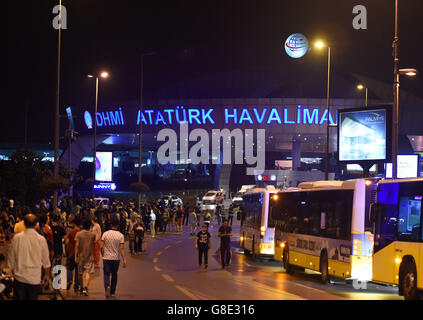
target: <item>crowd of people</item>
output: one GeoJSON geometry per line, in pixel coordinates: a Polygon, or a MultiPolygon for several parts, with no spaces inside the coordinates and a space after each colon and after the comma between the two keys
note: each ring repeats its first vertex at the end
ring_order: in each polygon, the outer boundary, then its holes
{"type": "MultiPolygon", "coordinates": [[[[144,202],[137,211],[135,200],[113,202],[107,204],[92,198],[79,198],[75,202],[70,199],[62,199],[55,214],[44,200],[32,207],[22,206],[16,207],[13,200],[1,199],[0,243],[11,243],[8,256],[8,267],[14,270],[14,295],[16,299],[36,299],[39,292],[36,288],[39,284],[35,279],[43,279],[41,286],[52,285],[48,277],[51,265],[67,265],[67,289],[88,296],[88,288],[90,277],[94,269],[100,267],[100,252],[102,252],[105,289],[109,297],[115,294],[120,260],[126,266],[124,247],[125,238],[129,243],[129,255],[139,255],[146,250],[145,235],[148,231],[154,239],[158,233],[174,232],[181,233],[183,225],[189,226],[190,236],[197,236],[196,246],[199,250],[200,268],[202,263],[201,256],[205,258],[205,265],[207,269],[207,253],[210,246],[210,235],[204,239],[204,229],[208,235],[208,226],[212,219],[210,211],[204,213],[202,230],[197,234],[200,224],[200,207],[193,205],[189,207],[173,206],[171,201],[155,200],[144,202]],[[39,253],[40,260],[35,264],[42,275],[25,267],[35,261],[25,261],[32,258],[25,254],[30,251],[39,253]],[[45,239],[44,243],[39,239],[45,239]]],[[[215,213],[218,224],[221,222],[222,208],[218,206],[215,213]]],[[[219,238],[226,239],[229,233],[219,230],[219,238]]],[[[226,253],[222,253],[223,268],[227,263],[226,253]]],[[[231,205],[227,217],[232,220],[233,212],[231,205]]]]}

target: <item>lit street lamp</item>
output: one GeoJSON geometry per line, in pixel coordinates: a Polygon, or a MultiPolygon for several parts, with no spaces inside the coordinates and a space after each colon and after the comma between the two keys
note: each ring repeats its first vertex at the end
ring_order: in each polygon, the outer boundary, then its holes
{"type": "Polygon", "coordinates": [[[329,119],[330,115],[330,78],[331,56],[331,48],[321,41],[317,41],[315,44],[315,48],[320,49],[327,47],[328,51],[328,57],[327,78],[327,101],[326,105],[327,111],[326,143],[326,147],[325,168],[325,180],[329,180],[329,133],[330,123],[329,119]]]}
{"type": "Polygon", "coordinates": [[[368,104],[368,87],[363,85],[364,84],[358,84],[357,87],[358,90],[362,90],[365,89],[365,105],[367,108],[368,104]]]}
{"type": "MultiPolygon", "coordinates": [[[[62,0],[59,0],[59,18],[60,26],[58,29],[58,36],[57,67],[56,90],[55,122],[54,157],[54,176],[57,180],[59,173],[59,151],[60,129],[60,101],[59,103],[60,95],[60,82],[61,68],[60,70],[61,64],[61,34],[62,24],[61,26],[62,20],[62,0]]],[[[56,189],[53,196],[53,213],[56,214],[58,203],[58,193],[56,189]]]]}
{"type": "Polygon", "coordinates": [[[399,1],[395,0],[395,19],[393,48],[394,66],[394,78],[393,93],[394,101],[392,128],[392,178],[395,179],[397,178],[397,163],[398,147],[399,125],[399,105],[400,83],[400,75],[415,76],[417,75],[417,69],[400,69],[399,64],[399,44],[398,21],[398,7],[399,1]]]}
{"type": "MultiPolygon", "coordinates": [[[[109,75],[107,72],[103,71],[104,72],[101,72],[99,76],[96,77],[96,90],[94,117],[94,121],[93,119],[94,124],[93,129],[94,129],[93,140],[93,168],[93,180],[95,184],[96,179],[95,175],[96,169],[96,141],[97,121],[98,101],[99,81],[99,77],[105,79],[109,77],[109,75]]],[[[94,78],[94,75],[89,74],[91,75],[86,76],[89,78],[94,78]]]]}

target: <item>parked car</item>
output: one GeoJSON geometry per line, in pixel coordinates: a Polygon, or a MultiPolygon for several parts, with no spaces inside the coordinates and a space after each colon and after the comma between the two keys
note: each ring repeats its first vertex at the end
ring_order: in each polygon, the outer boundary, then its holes
{"type": "Polygon", "coordinates": [[[181,206],[182,208],[183,203],[182,199],[174,195],[166,195],[161,197],[161,201],[163,201],[167,207],[169,204],[169,198],[171,201],[170,206],[181,206]]]}
{"type": "Polygon", "coordinates": [[[202,203],[203,205],[207,205],[212,204],[212,205],[219,204],[223,203],[224,198],[224,194],[223,191],[219,190],[210,190],[212,191],[208,191],[204,197],[203,196],[202,203]]]}

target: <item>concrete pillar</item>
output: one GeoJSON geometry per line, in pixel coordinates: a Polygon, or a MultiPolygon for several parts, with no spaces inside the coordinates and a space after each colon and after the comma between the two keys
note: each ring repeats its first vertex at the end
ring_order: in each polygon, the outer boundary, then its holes
{"type": "Polygon", "coordinates": [[[295,170],[301,167],[301,141],[293,141],[292,144],[292,169],[295,170]]]}

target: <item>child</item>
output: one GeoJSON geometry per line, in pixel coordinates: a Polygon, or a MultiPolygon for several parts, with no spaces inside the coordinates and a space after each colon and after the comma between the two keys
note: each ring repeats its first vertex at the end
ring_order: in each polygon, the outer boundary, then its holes
{"type": "Polygon", "coordinates": [[[196,241],[195,248],[198,249],[199,257],[199,270],[201,270],[202,262],[203,254],[204,256],[204,262],[205,270],[207,270],[208,266],[208,251],[211,246],[211,238],[210,234],[207,229],[208,229],[207,225],[205,223],[202,227],[202,229],[197,235],[196,241]]]}

